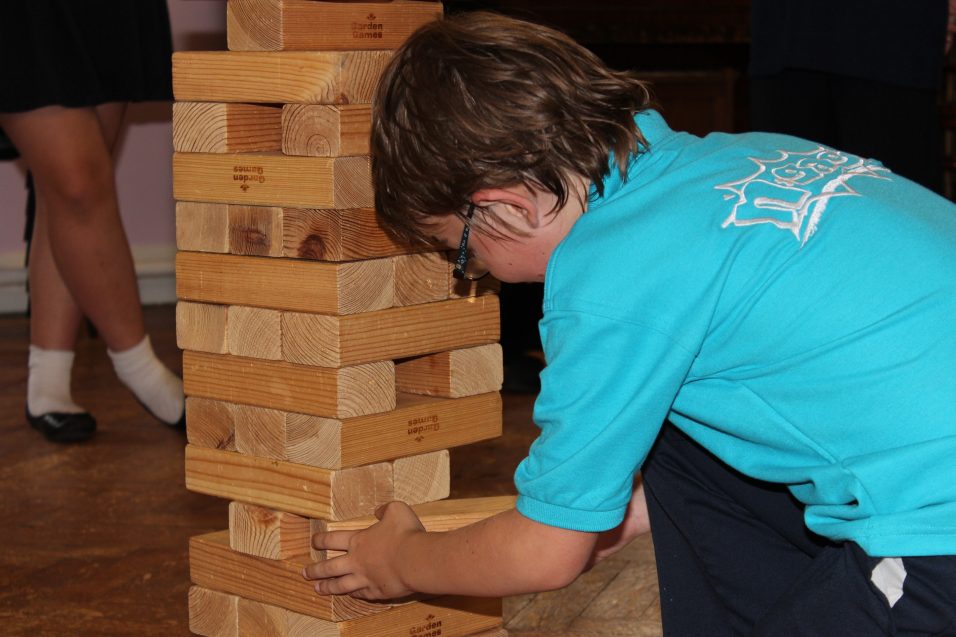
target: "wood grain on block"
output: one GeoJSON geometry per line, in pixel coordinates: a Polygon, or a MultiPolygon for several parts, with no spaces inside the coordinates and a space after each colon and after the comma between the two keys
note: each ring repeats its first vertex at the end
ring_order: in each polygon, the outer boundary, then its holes
{"type": "Polygon", "coordinates": [[[225,154],[176,152],[173,157],[173,189],[176,200],[216,202],[251,205],[341,209],[372,206],[373,200],[369,157],[299,157],[283,155],[279,153],[237,153],[225,154]]]}
{"type": "Polygon", "coordinates": [[[327,368],[298,365],[282,361],[272,361],[189,351],[183,353],[184,391],[189,396],[196,396],[299,413],[335,418],[344,418],[388,411],[395,408],[394,363],[387,361],[341,368],[327,368]]]}
{"type": "Polygon", "coordinates": [[[188,443],[195,446],[232,451],[236,451],[235,438],[235,426],[233,404],[197,397],[187,397],[186,402],[186,426],[188,443]]]}
{"type": "Polygon", "coordinates": [[[395,49],[420,26],[441,16],[443,8],[439,2],[404,1],[387,3],[377,2],[322,2],[311,0],[230,0],[227,9],[227,46],[231,51],[332,50],[395,49]]]}
{"type": "Polygon", "coordinates": [[[239,255],[278,257],[284,254],[282,241],[283,209],[278,207],[227,205],[228,209],[228,252],[239,255]]]}
{"type": "Polygon", "coordinates": [[[390,609],[385,613],[378,613],[355,619],[338,622],[331,622],[288,610],[277,606],[243,598],[238,599],[239,636],[264,637],[437,637],[464,637],[474,635],[476,630],[484,633],[486,628],[502,624],[501,599],[454,597],[444,597],[401,605],[390,609]]]}
{"type": "Polygon", "coordinates": [[[243,306],[229,306],[227,323],[228,341],[228,353],[239,356],[275,360],[281,360],[281,311],[243,306]]]}
{"type": "Polygon", "coordinates": [[[176,291],[179,299],[203,302],[340,315],[371,311],[390,307],[394,296],[393,266],[387,258],[341,263],[331,263],[180,251],[176,257],[176,291]]]}
{"type": "Polygon", "coordinates": [[[282,147],[282,109],[278,107],[248,104],[199,102],[175,102],[173,106],[172,124],[174,150],[181,152],[225,153],[260,151],[280,151],[282,147]]]}
{"type": "Polygon", "coordinates": [[[287,559],[304,553],[303,548],[310,545],[310,519],[287,512],[234,501],[229,504],[229,529],[230,547],[234,550],[247,554],[270,559],[287,559]]]}
{"type": "Polygon", "coordinates": [[[391,55],[391,51],[369,51],[342,50],[336,51],[282,52],[233,52],[227,51],[177,52],[172,55],[174,97],[176,101],[260,103],[269,104],[302,103],[313,104],[345,104],[370,103],[380,75],[391,55]]]}
{"type": "Polygon", "coordinates": [[[434,398],[399,393],[395,410],[377,414],[344,419],[325,418],[244,405],[226,404],[230,418],[235,422],[235,448],[239,453],[331,469],[336,469],[390,460],[400,457],[455,447],[501,436],[502,420],[501,398],[497,392],[457,399],[434,398]]]}
{"type": "Polygon", "coordinates": [[[417,504],[447,498],[450,492],[450,453],[446,450],[445,450],[396,459],[393,463],[393,477],[394,499],[410,504],[417,504]]]}
{"type": "Polygon", "coordinates": [[[314,584],[302,577],[302,569],[311,561],[306,555],[288,560],[269,560],[232,551],[229,547],[228,530],[192,537],[190,541],[189,560],[191,581],[198,585],[250,599],[284,607],[292,611],[332,621],[341,621],[364,616],[390,609],[391,604],[362,601],[348,596],[321,596],[314,589],[314,584]]]}
{"type": "Polygon", "coordinates": [[[238,614],[238,600],[237,596],[198,586],[193,586],[189,588],[188,597],[189,628],[192,633],[206,637],[239,637],[238,614]]]}
{"type": "Polygon", "coordinates": [[[227,204],[191,202],[176,202],[176,241],[178,250],[185,250],[224,253],[229,251],[228,221],[228,208],[227,204]]]}
{"type": "Polygon", "coordinates": [[[433,354],[396,361],[396,387],[398,391],[425,395],[455,398],[500,390],[503,382],[503,359],[501,346],[495,342],[487,345],[441,352],[433,354]]]}
{"type": "Polygon", "coordinates": [[[326,157],[368,155],[371,126],[371,106],[366,104],[339,105],[287,104],[283,107],[281,124],[282,130],[281,151],[288,155],[326,157]]]}
{"type": "Polygon", "coordinates": [[[338,261],[379,258],[420,251],[396,240],[386,232],[373,208],[352,209],[285,209],[283,221],[283,242],[284,256],[327,261],[338,261]]]}
{"type": "Polygon", "coordinates": [[[176,307],[176,329],[177,345],[180,349],[218,353],[228,353],[229,349],[227,324],[228,320],[228,310],[227,306],[202,303],[179,301],[176,307]]]}
{"type": "Polygon", "coordinates": [[[282,357],[288,361],[317,366],[338,366],[355,364],[361,361],[388,360],[495,342],[501,337],[497,296],[484,296],[395,308],[346,316],[333,316],[292,312],[282,313],[282,357]]]}
{"type": "Polygon", "coordinates": [[[422,252],[424,253],[397,256],[392,258],[395,271],[395,306],[405,306],[440,301],[448,298],[447,272],[448,262],[444,252],[422,252]]]}
{"type": "Polygon", "coordinates": [[[392,464],[382,463],[335,471],[245,455],[239,453],[186,445],[186,488],[192,491],[288,512],[311,518],[344,519],[373,513],[377,507],[394,499],[392,464]]]}
{"type": "MultiPolygon", "coordinates": [[[[489,497],[443,500],[418,504],[411,507],[419,518],[427,532],[442,532],[451,531],[477,522],[514,508],[516,500],[515,496],[493,496],[489,497]]],[[[312,534],[340,530],[351,531],[365,529],[378,521],[374,516],[364,516],[359,518],[337,521],[314,519],[310,521],[312,534]]],[[[339,551],[328,551],[311,548],[311,537],[308,541],[310,548],[310,552],[312,560],[321,560],[341,554],[339,551]]]]}

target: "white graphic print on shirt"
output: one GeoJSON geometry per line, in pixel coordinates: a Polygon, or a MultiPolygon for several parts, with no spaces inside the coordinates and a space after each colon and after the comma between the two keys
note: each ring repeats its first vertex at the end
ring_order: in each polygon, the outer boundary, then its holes
{"type": "Polygon", "coordinates": [[[814,233],[831,198],[841,196],[860,196],[847,182],[854,177],[890,178],[881,174],[891,172],[876,161],[865,159],[822,146],[808,152],[778,151],[780,157],[765,159],[749,157],[757,166],[756,172],[741,180],[718,185],[715,189],[731,191],[724,200],[737,199],[730,214],[722,223],[722,227],[770,224],[793,233],[802,247],[814,233]]]}

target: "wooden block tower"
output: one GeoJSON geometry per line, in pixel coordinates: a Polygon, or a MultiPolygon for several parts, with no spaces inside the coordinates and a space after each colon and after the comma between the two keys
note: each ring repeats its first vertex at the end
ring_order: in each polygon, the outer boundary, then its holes
{"type": "Polygon", "coordinates": [[[371,603],[344,596],[321,597],[300,574],[305,563],[324,557],[310,548],[310,534],[320,529],[360,529],[372,524],[375,508],[394,499],[414,505],[428,530],[450,530],[514,506],[512,497],[449,501],[449,448],[501,435],[501,356],[497,297],[488,286],[456,286],[446,254],[411,250],[386,234],[374,214],[369,157],[370,101],[379,75],[394,49],[418,26],[441,15],[441,4],[433,1],[349,2],[306,0],[228,0],[228,51],[179,53],[174,56],[174,194],[177,201],[177,341],[184,352],[183,367],[187,406],[186,486],[190,490],[230,499],[228,530],[191,539],[190,627],[194,633],[211,637],[350,637],[503,635],[500,600],[446,597],[399,604],[371,603]]]}

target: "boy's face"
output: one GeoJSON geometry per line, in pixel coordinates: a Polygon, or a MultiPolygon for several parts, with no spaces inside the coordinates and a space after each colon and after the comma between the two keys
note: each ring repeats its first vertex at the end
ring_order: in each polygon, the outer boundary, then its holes
{"type": "MultiPolygon", "coordinates": [[[[530,189],[522,185],[478,191],[471,199],[476,205],[468,240],[469,261],[473,266],[486,269],[493,277],[505,282],[543,282],[550,255],[587,208],[587,185],[583,179],[575,179],[565,205],[557,210],[553,210],[558,198],[550,192],[530,189]]],[[[465,222],[454,214],[433,220],[429,227],[431,234],[442,244],[453,250],[458,250],[465,222]]]]}

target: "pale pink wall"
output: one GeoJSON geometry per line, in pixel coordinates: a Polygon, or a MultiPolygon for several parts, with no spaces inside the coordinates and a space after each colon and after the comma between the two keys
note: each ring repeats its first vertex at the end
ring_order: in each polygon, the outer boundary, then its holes
{"type": "MultiPolygon", "coordinates": [[[[171,181],[171,157],[172,151],[170,118],[171,106],[167,103],[133,104],[128,119],[129,123],[120,147],[117,168],[117,180],[121,211],[128,236],[132,245],[161,245],[175,243],[174,218],[171,181]]],[[[205,50],[225,48],[225,0],[168,0],[175,50],[205,50]]],[[[22,251],[23,213],[25,193],[21,168],[13,162],[0,162],[0,254],[22,251]]]]}

